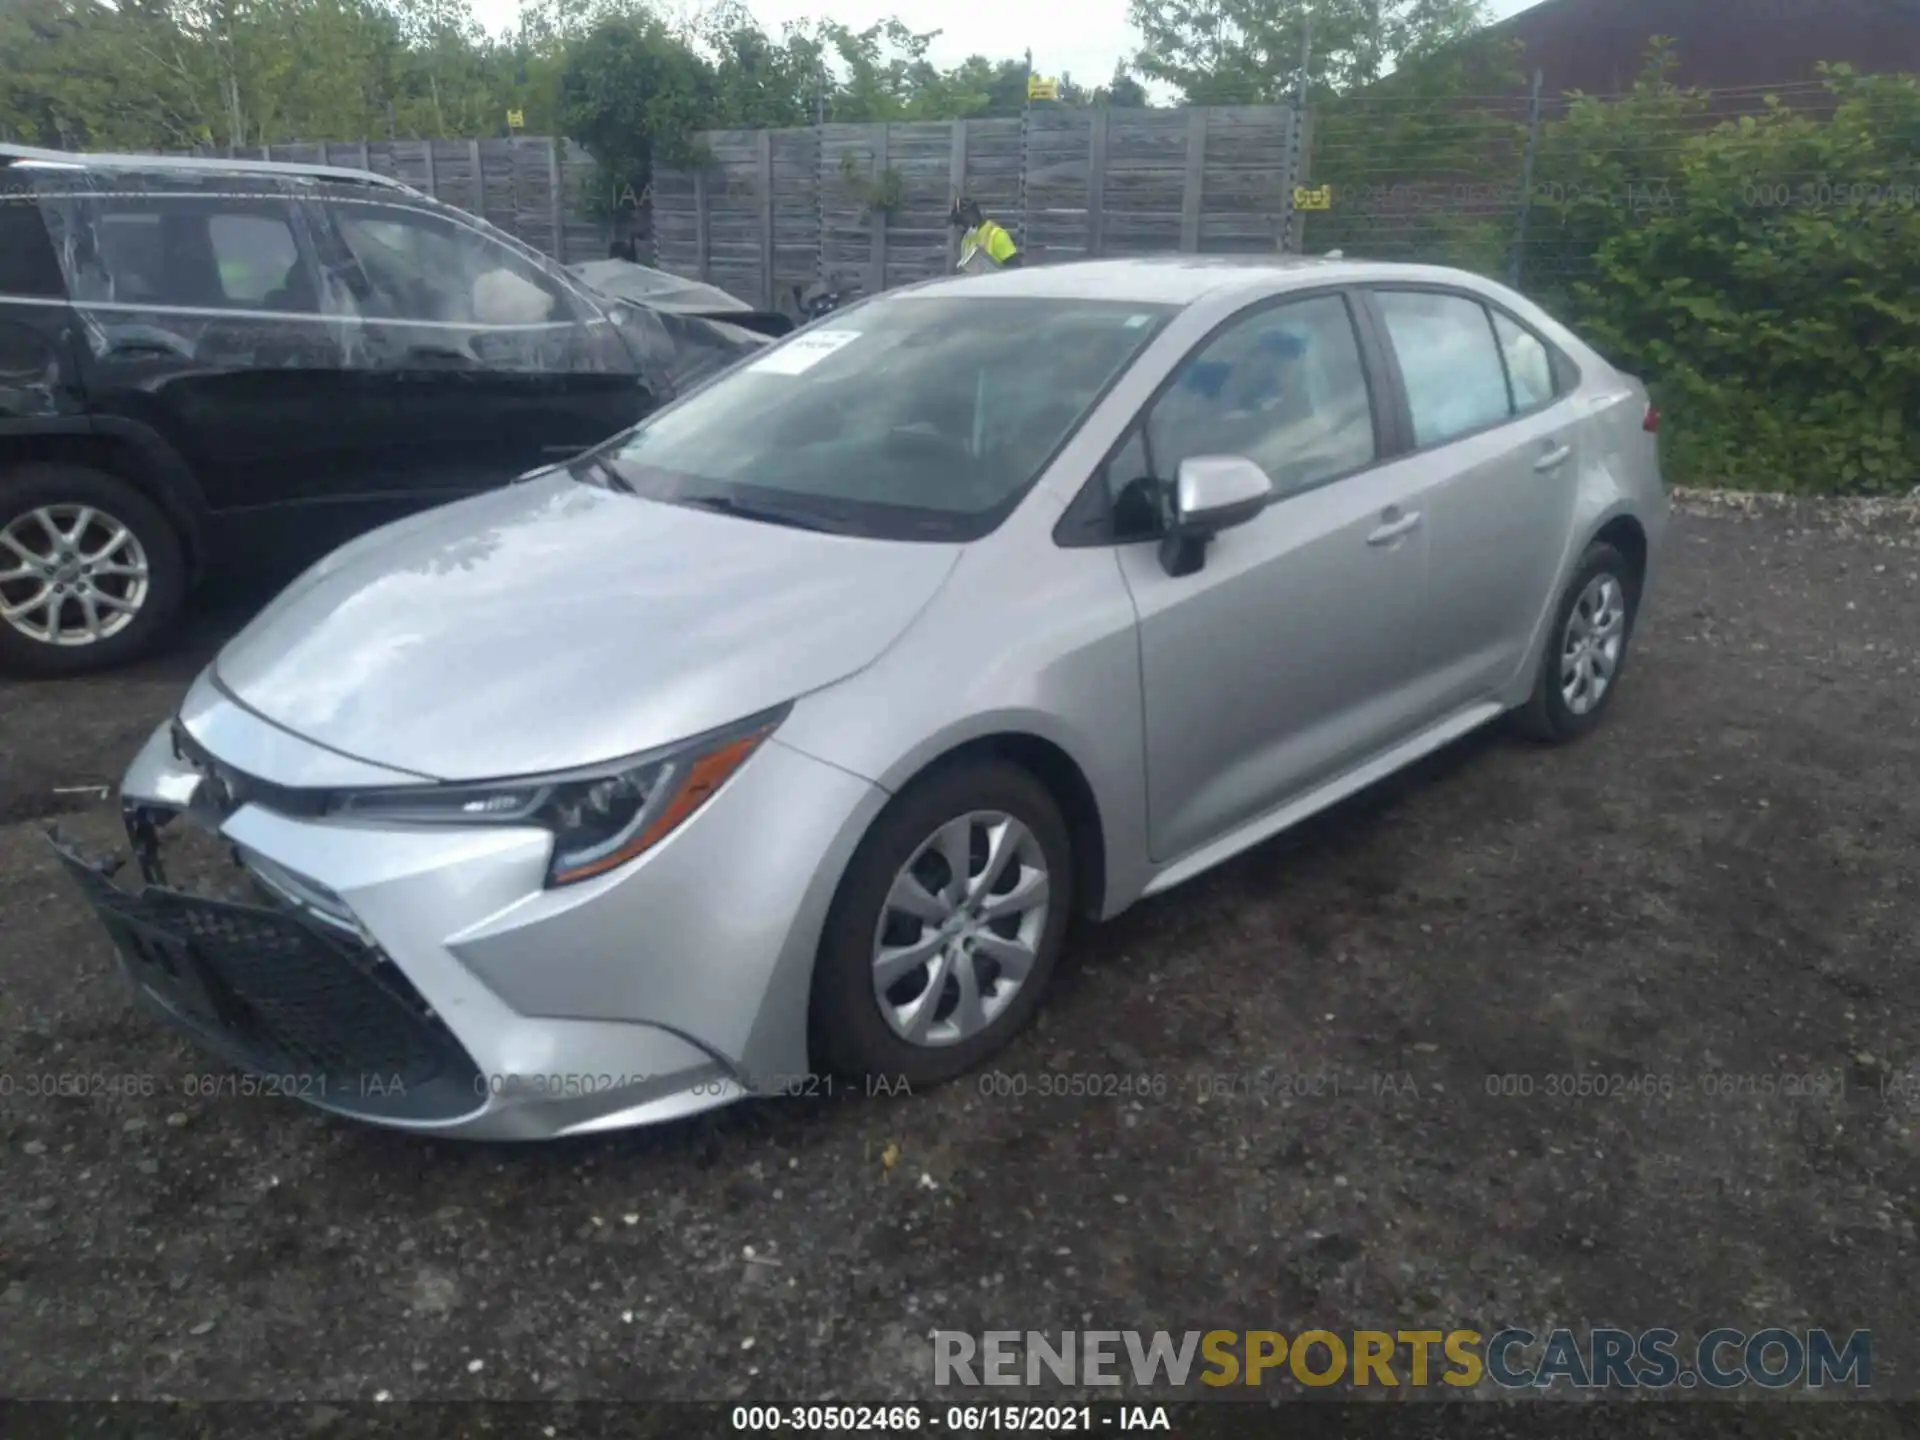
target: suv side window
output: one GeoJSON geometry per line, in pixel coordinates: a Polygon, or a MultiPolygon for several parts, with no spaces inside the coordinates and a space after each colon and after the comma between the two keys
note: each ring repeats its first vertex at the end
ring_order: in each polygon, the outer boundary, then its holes
{"type": "Polygon", "coordinates": [[[64,299],[64,283],[57,259],[34,196],[30,194],[0,194],[0,295],[39,299],[64,299]]]}
{"type": "Polygon", "coordinates": [[[361,323],[349,341],[349,364],[357,368],[414,368],[423,365],[478,368],[501,374],[536,374],[624,369],[629,363],[610,329],[560,281],[506,244],[449,216],[394,201],[328,198],[320,242],[330,275],[328,307],[361,323]]]}
{"type": "Polygon", "coordinates": [[[312,312],[316,299],[308,286],[303,293],[286,295],[282,304],[268,306],[268,302],[283,288],[287,276],[295,274],[299,263],[298,245],[284,216],[242,213],[210,215],[206,228],[224,296],[239,305],[312,312]]]}
{"type": "Polygon", "coordinates": [[[1372,295],[1398,360],[1412,417],[1415,445],[1424,449],[1507,420],[1513,413],[1505,368],[1486,307],[1465,295],[1423,291],[1376,290],[1372,295]]]}
{"type": "Polygon", "coordinates": [[[361,319],[494,328],[573,322],[575,314],[565,290],[517,253],[480,232],[430,212],[389,203],[330,200],[327,204],[334,228],[368,284],[353,297],[361,319]]]}
{"type": "Polygon", "coordinates": [[[64,252],[71,268],[69,285],[75,301],[146,304],[212,311],[239,309],[311,314],[316,308],[315,284],[295,238],[287,202],[273,198],[210,198],[194,195],[117,196],[73,198],[65,213],[73,231],[64,252]]]}
{"type": "Polygon", "coordinates": [[[1373,408],[1353,319],[1343,296],[1323,295],[1266,306],[1228,325],[1185,359],[1167,389],[1153,401],[1105,470],[1116,540],[1146,539],[1160,532],[1162,495],[1184,459],[1202,455],[1239,455],[1262,466],[1282,499],[1361,468],[1377,458],[1373,408]]]}

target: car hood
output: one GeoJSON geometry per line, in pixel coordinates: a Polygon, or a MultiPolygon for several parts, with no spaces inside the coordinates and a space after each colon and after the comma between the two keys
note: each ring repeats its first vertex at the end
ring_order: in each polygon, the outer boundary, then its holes
{"type": "Polygon", "coordinates": [[[751,311],[753,307],[719,287],[627,261],[612,259],[580,263],[568,268],[585,283],[608,296],[686,313],[710,315],[751,311]]]}
{"type": "Polygon", "coordinates": [[[702,379],[770,343],[769,336],[729,322],[664,311],[632,302],[621,302],[610,309],[610,316],[650,376],[664,377],[666,394],[679,394],[697,385],[702,379]]]}
{"type": "Polygon", "coordinates": [[[304,574],[219,653],[215,678],[240,703],[279,726],[352,757],[445,780],[504,778],[601,762],[642,751],[736,721],[848,676],[876,660],[933,598],[953,568],[960,546],[835,536],[707,512],[590,486],[563,473],[540,477],[418,515],[350,542],[304,574]]]}

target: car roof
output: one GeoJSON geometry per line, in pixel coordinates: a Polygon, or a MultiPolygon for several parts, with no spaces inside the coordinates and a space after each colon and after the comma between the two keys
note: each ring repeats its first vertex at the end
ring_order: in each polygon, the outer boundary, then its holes
{"type": "Polygon", "coordinates": [[[1387,281],[1442,284],[1485,290],[1485,278],[1448,267],[1283,254],[1218,256],[1171,254],[1117,259],[1078,260],[936,279],[896,293],[906,297],[976,297],[996,296],[1073,299],[1111,299],[1129,303],[1187,306],[1213,293],[1229,289],[1289,288],[1296,286],[1387,281]]]}
{"type": "Polygon", "coordinates": [[[265,178],[305,178],[341,183],[360,183],[408,194],[419,193],[400,181],[371,171],[342,167],[220,157],[67,152],[0,143],[0,162],[71,171],[99,171],[152,175],[181,174],[216,174],[258,176],[265,178]]]}

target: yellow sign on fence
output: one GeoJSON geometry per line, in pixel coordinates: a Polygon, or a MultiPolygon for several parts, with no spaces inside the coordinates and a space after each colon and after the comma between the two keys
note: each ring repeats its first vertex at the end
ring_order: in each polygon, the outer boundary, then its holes
{"type": "Polygon", "coordinates": [[[1299,211],[1326,211],[1332,209],[1332,190],[1330,184],[1317,187],[1295,187],[1292,194],[1293,208],[1299,211]]]}
{"type": "Polygon", "coordinates": [[[1029,100],[1042,100],[1057,101],[1059,97],[1059,87],[1056,79],[1033,75],[1029,75],[1027,95],[1029,100]]]}
{"type": "Polygon", "coordinates": [[[524,127],[524,112],[520,109],[508,109],[507,114],[507,126],[512,129],[519,129],[524,127]]]}

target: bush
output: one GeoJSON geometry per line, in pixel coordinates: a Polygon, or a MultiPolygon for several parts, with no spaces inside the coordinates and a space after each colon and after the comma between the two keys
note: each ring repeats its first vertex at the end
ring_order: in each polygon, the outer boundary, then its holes
{"type": "Polygon", "coordinates": [[[1632,97],[1610,106],[1582,99],[1568,115],[1565,135],[1542,145],[1593,183],[1578,196],[1538,208],[1592,245],[1590,273],[1545,296],[1619,365],[1645,378],[1664,414],[1663,439],[1670,473],[1685,483],[1812,493],[1903,493],[1920,480],[1920,88],[1912,76],[1858,77],[1843,67],[1825,68],[1835,105],[1831,118],[1793,111],[1770,99],[1764,111],[1674,139],[1673,118],[1697,111],[1697,99],[1650,77],[1632,97]],[[1630,168],[1659,145],[1676,201],[1647,208],[1618,204],[1630,168]]]}

